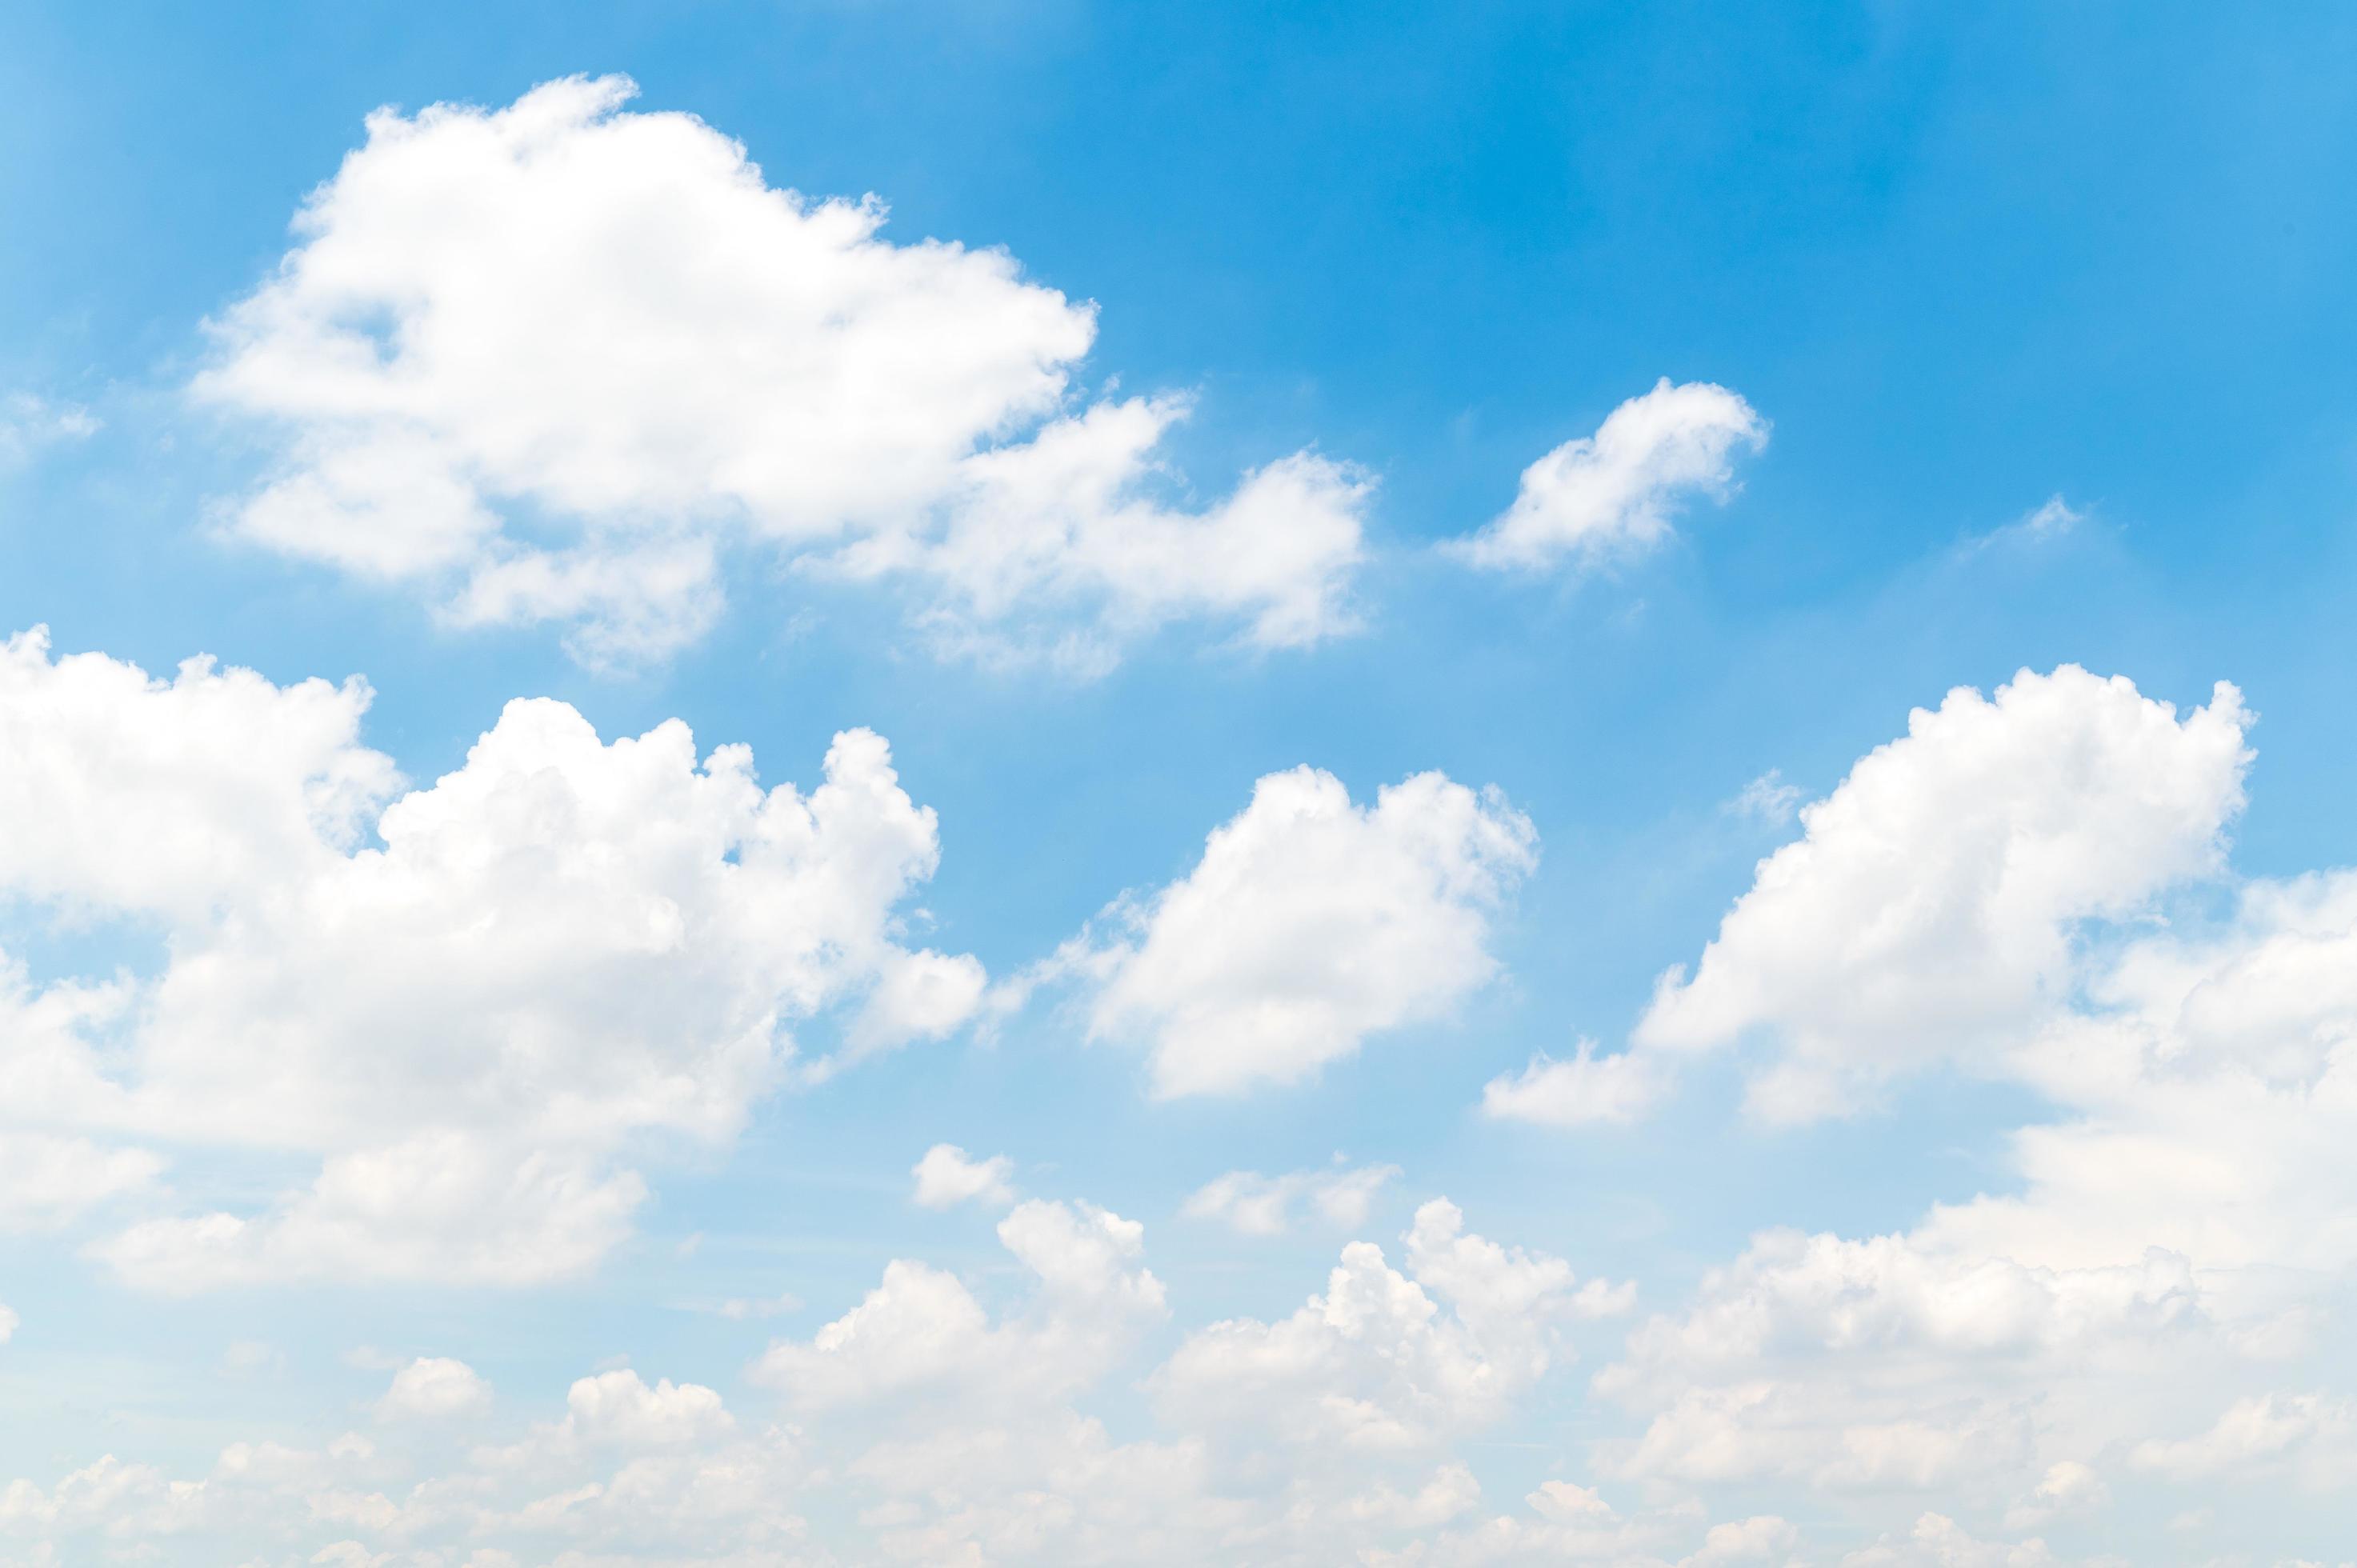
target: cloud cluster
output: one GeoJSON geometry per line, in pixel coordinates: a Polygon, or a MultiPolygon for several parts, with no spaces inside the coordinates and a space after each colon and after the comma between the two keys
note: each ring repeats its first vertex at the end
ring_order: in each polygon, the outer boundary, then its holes
{"type": "Polygon", "coordinates": [[[73,921],[161,933],[165,953],[150,972],[36,984],[19,966],[0,998],[11,1047],[0,1059],[0,1154],[37,1176],[10,1206],[53,1210],[147,1187],[158,1163],[134,1144],[205,1146],[319,1159],[317,1176],[261,1213],[158,1213],[98,1243],[98,1252],[132,1281],[169,1291],[313,1274],[531,1282],[587,1268],[621,1239],[645,1191],[638,1152],[727,1141],[789,1063],[794,1021],[837,1013],[852,1055],[953,1029],[978,1004],[985,979],[975,961],[902,944],[902,907],[938,857],[934,818],[900,790],[883,740],[861,730],[835,737],[818,789],[761,788],[742,746],[699,754],[683,724],[607,743],[563,703],[513,702],[452,773],[405,790],[388,759],[359,743],[365,685],[275,684],[193,660],[167,682],[97,654],[52,659],[38,631],[0,647],[0,741],[16,763],[0,775],[0,890],[73,921]]]}
{"type": "Polygon", "coordinates": [[[251,422],[276,455],[274,472],[227,512],[234,533],[261,546],[420,593],[458,624],[558,624],[591,661],[656,657],[700,636],[720,610],[723,556],[750,547],[811,566],[908,583],[928,629],[945,643],[1101,665],[1126,637],[1177,618],[1212,618],[1260,647],[1305,645],[1346,629],[1369,481],[1356,470],[1306,450],[1246,474],[1229,496],[1199,509],[1178,503],[1157,451],[1184,397],[1075,402],[1074,373],[1094,338],[1095,308],[1025,278],[1010,255],[940,241],[888,242],[879,201],[811,199],[769,184],[740,145],[687,113],[626,112],[634,84],[606,76],[550,81],[498,111],[450,104],[371,115],[366,140],[307,200],[295,223],[296,243],[263,284],[212,322],[217,352],[193,386],[200,400],[251,422]]]}
{"type": "Polygon", "coordinates": [[[2222,872],[2226,828],[2243,807],[2248,715],[2234,687],[2220,682],[2210,703],[2181,714],[2118,677],[2104,680],[2069,664],[2045,676],[2027,670],[1989,695],[1959,687],[1935,710],[1915,710],[1906,735],[1861,758],[1832,794],[1802,809],[1803,835],[1764,860],[1695,966],[1666,972],[1625,1053],[1599,1056],[1585,1043],[1572,1060],[1540,1062],[1489,1086],[1484,1102],[1491,1114],[1564,1125],[1633,1119],[1659,1101],[1683,1059],[1756,1040],[1770,1056],[1751,1083],[1748,1108],[1765,1122],[1790,1124],[1857,1111],[1895,1079],[1946,1066],[1994,1078],[2015,1076],[2025,1042],[2065,1010],[2102,949],[2100,939],[2155,912],[2162,895],[2222,872]]]}

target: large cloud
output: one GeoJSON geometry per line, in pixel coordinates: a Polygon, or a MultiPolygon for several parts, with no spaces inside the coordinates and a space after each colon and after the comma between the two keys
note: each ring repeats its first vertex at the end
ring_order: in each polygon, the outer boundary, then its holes
{"type": "Polygon", "coordinates": [[[1355,805],[1339,779],[1306,767],[1261,778],[1245,810],[1212,832],[1194,870],[1145,899],[1118,905],[1111,919],[1123,929],[1106,944],[1072,943],[1058,962],[1085,972],[1096,986],[1089,1009],[1092,1036],[1147,1043],[1155,1091],[1165,1096],[1240,1092],[1264,1084],[1295,1082],[1356,1051],[1366,1036],[1437,1016],[1496,972],[1487,945],[1491,915],[1535,861],[1535,831],[1495,789],[1478,792],[1431,772],[1382,789],[1372,808],[1355,805]]]}
{"type": "Polygon", "coordinates": [[[447,104],[370,117],[367,140],[303,207],[295,247],[267,281],[213,323],[219,354],[194,386],[206,402],[263,421],[278,452],[275,470],[230,514],[243,539],[369,578],[414,585],[457,622],[560,622],[590,660],[654,655],[699,635],[718,609],[720,554],[747,542],[857,574],[902,574],[923,588],[926,619],[943,640],[1102,662],[1122,635],[1180,616],[1221,617],[1263,646],[1304,644],[1344,628],[1367,483],[1353,471],[1305,451],[1247,476],[1231,497],[1198,512],[1159,501],[1156,446],[1185,400],[1134,399],[1071,409],[1072,374],[1094,337],[1094,309],[1024,278],[1011,256],[937,241],[886,242],[878,201],[814,200],[769,185],[740,145],[688,114],[624,113],[633,84],[610,77],[552,81],[497,112],[447,104]]]}
{"type": "Polygon", "coordinates": [[[1943,1510],[1858,1562],[2043,1560],[1972,1541],[1954,1519],[2029,1528],[2097,1510],[2147,1472],[2186,1479],[2245,1472],[2328,1489],[2357,1471],[2329,1335],[2357,1259],[2348,1148],[2357,1128],[2350,1061],[2357,1032],[2357,875],[2343,872],[2241,882],[2230,898],[2158,898],[2176,881],[2224,875],[2219,835],[2242,802],[2244,714],[2232,687],[2187,714],[2068,668],[2050,678],[2023,676],[1989,701],[1964,692],[1857,766],[1839,791],[1806,813],[1807,837],[1765,862],[1691,983],[1666,984],[1640,1035],[1639,1062],[1764,1028],[1785,1058],[1770,1083],[1851,1086],[1946,1060],[2036,1096],[2040,1109],[2012,1137],[1999,1190],[1933,1205],[1911,1229],[1862,1240],[1770,1230],[1704,1283],[1690,1306],[1647,1322],[1595,1386],[1642,1421],[1637,1436],[1598,1445],[1608,1471],[1658,1485],[1792,1486],[1835,1495],[1912,1492],[1943,1510]]]}
{"type": "Polygon", "coordinates": [[[1913,712],[1907,735],[1861,759],[1833,795],[1803,810],[1803,836],[1760,864],[1754,885],[1727,915],[1691,975],[1673,970],[1635,1034],[1639,1047],[1674,1054],[1726,1046],[1756,1030],[1773,1037],[1778,1065],[1754,1086],[1753,1107],[1774,1120],[1801,1120],[1845,1108],[1889,1076],[1949,1059],[1979,1065],[2064,1000],[2077,977],[2078,932],[2087,921],[2127,919],[2169,886],[2221,868],[2223,828],[2242,806],[2246,715],[2235,689],[2221,683],[2212,703],[2181,715],[2120,678],[2104,680],[2068,665],[2047,676],[2025,671],[1989,697],[1960,687],[1936,710],[1913,712]]]}
{"type": "MultiPolygon", "coordinates": [[[[728,1139],[788,1063],[792,1020],[846,1008],[853,1053],[955,1027],[980,997],[978,964],[901,945],[899,907],[936,862],[935,821],[899,789],[882,739],[859,730],[836,736],[819,789],[761,788],[742,746],[699,754],[681,723],[608,744],[563,703],[514,702],[454,772],[404,794],[389,760],[358,744],[365,686],[276,685],[193,660],[167,683],[96,654],[53,660],[36,632],[0,651],[0,887],[82,921],[135,920],[167,940],[162,965],[145,978],[37,987],[19,971],[10,995],[0,1115],[17,1125],[318,1156],[318,1177],[263,1213],[158,1216],[108,1240],[100,1251],[136,1281],[173,1289],[309,1273],[526,1281],[586,1268],[624,1234],[645,1185],[626,1155],[673,1141],[709,1144],[728,1139]]],[[[74,1156],[110,1187],[134,1186],[135,1166],[83,1151],[74,1156]]]]}

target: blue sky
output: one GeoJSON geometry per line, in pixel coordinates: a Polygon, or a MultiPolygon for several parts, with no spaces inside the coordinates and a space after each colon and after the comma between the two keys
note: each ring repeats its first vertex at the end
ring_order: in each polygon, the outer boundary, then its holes
{"type": "Polygon", "coordinates": [[[813,5],[12,8],[0,37],[0,621],[24,643],[0,710],[9,1083],[0,1133],[0,1563],[1071,1562],[2326,1561],[2355,1534],[2339,1075],[2356,1032],[2352,631],[2357,21],[2330,6],[1129,6],[840,0],[813,5]],[[756,906],[757,819],[673,768],[625,810],[505,813],[519,791],[619,789],[619,762],[501,708],[555,698],[610,743],[674,720],[807,796],[838,731],[889,740],[878,826],[835,827],[756,906]],[[492,156],[535,88],[614,73],[637,84],[550,133],[587,175],[492,156]],[[1361,1240],[1437,1315],[1320,1341],[1331,1315],[1361,1240]],[[780,190],[885,203],[882,229],[815,266],[780,190]],[[358,878],[425,843],[378,812],[410,789],[451,836],[394,895],[358,878]],[[1189,401],[1127,456],[1086,418],[1161,394],[1189,401]],[[1471,1283],[1445,1250],[1440,1197],[1508,1252],[1471,1283]],[[1525,511],[1554,542],[1497,570],[1462,542],[1525,511]],[[1236,1171],[1290,1198],[1281,1232],[1201,1195],[1236,1171]],[[911,1169],[937,1144],[963,1150],[971,1195],[928,1208],[911,1169]],[[894,1032],[872,1016],[928,953],[931,1021],[894,1032]],[[150,692],[197,653],[269,684],[150,692]],[[73,985],[113,981],[126,1010],[57,1032],[73,985]],[[373,1208],[329,1178],[419,1150],[373,1208]],[[1016,467],[1069,435],[1107,487],[1016,467]],[[920,1446],[1008,1445],[1043,1468],[966,1457],[930,1480],[920,1446]],[[1589,1053],[1543,1103],[1499,1087],[1589,1053]],[[388,757],[336,824],[318,790],[388,757]],[[60,1060],[106,1087],[35,1089],[60,1060]]]}

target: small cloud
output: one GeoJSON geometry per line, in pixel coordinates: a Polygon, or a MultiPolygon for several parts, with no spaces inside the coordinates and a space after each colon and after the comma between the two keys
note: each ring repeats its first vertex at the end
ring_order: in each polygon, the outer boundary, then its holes
{"type": "Polygon", "coordinates": [[[1180,1212],[1189,1218],[1217,1220],[1245,1235],[1275,1236],[1291,1230],[1295,1207],[1304,1201],[1329,1224],[1345,1230],[1363,1226],[1380,1190],[1401,1174],[1399,1166],[1387,1165],[1291,1173],[1272,1177],[1251,1171],[1231,1171],[1211,1181],[1189,1198],[1180,1212]]]}
{"type": "Polygon", "coordinates": [[[1957,559],[1967,559],[1995,548],[2031,548],[2053,542],[2074,533],[2091,514],[2085,510],[2072,507],[2059,492],[2033,510],[2011,522],[1986,533],[1967,536],[1956,549],[1957,559]]]}
{"type": "Polygon", "coordinates": [[[464,1362],[446,1358],[418,1358],[395,1374],[385,1394],[377,1401],[373,1410],[380,1421],[437,1420],[475,1413],[489,1405],[491,1396],[490,1385],[464,1362]]]}
{"type": "Polygon", "coordinates": [[[716,1315],[733,1321],[765,1319],[798,1311],[803,1304],[800,1298],[790,1293],[782,1293],[775,1296],[764,1298],[730,1298],[709,1309],[716,1315]]]}
{"type": "Polygon", "coordinates": [[[1501,1075],[1485,1086],[1481,1108],[1486,1116],[1565,1128],[1601,1123],[1630,1123],[1645,1115],[1672,1087],[1669,1075],[1655,1057],[1632,1051],[1598,1058],[1594,1040],[1581,1039],[1573,1058],[1565,1061],[1542,1055],[1534,1058],[1519,1077],[1501,1075]]]}
{"type": "Polygon", "coordinates": [[[980,1201],[995,1208],[1013,1204],[1016,1196],[1009,1180],[1013,1167],[1011,1160],[1003,1155],[977,1161],[955,1145],[942,1144],[931,1147],[912,1169],[915,1184],[912,1198],[920,1207],[943,1210],[967,1201],[980,1201]]]}
{"type": "Polygon", "coordinates": [[[1781,826],[1792,821],[1804,792],[1783,780],[1780,770],[1772,768],[1749,782],[1723,809],[1728,813],[1768,826],[1781,826]]]}
{"type": "Polygon", "coordinates": [[[53,403],[26,391],[0,394],[0,467],[25,462],[41,448],[85,439],[102,428],[102,422],[86,408],[77,404],[53,403]]]}

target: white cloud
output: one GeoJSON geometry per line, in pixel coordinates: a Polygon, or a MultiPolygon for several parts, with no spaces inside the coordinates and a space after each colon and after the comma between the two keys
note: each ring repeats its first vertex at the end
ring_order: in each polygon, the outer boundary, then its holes
{"type": "Polygon", "coordinates": [[[491,1387],[472,1369],[461,1361],[445,1358],[419,1358],[399,1370],[373,1409],[380,1421],[439,1420],[479,1413],[490,1404],[491,1387]]]}
{"type": "Polygon", "coordinates": [[[1549,1369],[1564,1323],[1626,1309],[1631,1293],[1597,1282],[1579,1286],[1564,1260],[1504,1247],[1462,1230],[1462,1213],[1444,1199],[1420,1207],[1405,1240],[1407,1275],[1391,1269],[1379,1247],[1361,1241],[1346,1246],[1324,1292],[1280,1322],[1232,1319],[1192,1333],[1151,1380],[1156,1403],[1167,1421],[1186,1430],[1217,1430],[1238,1443],[1276,1442],[1349,1454],[1412,1451],[1495,1421],[1549,1369]]]}
{"type": "Polygon", "coordinates": [[[941,242],[888,242],[880,201],[816,200],[769,185],[740,145],[688,114],[625,113],[634,84],[608,77],[551,81],[497,112],[450,104],[371,115],[367,138],[297,215],[296,245],[270,278],[213,324],[220,352],[194,391],[274,433],[278,466],[230,515],[236,533],[264,546],[425,592],[454,621],[568,625],[576,653],[592,660],[653,656],[699,636],[718,611],[720,555],[743,544],[857,575],[904,575],[930,596],[923,618],[940,641],[1102,664],[1125,635],[1184,616],[1238,621],[1248,642],[1294,647],[1345,629],[1368,483],[1352,469],[1304,451],[1246,476],[1232,495],[1198,512],[1165,504],[1157,446],[1185,399],[1133,399],[1075,409],[1072,374],[1094,338],[1094,308],[1025,278],[1009,254],[941,242]]]}
{"type": "MultiPolygon", "coordinates": [[[[2326,1489],[2357,1473],[2345,1395],[2265,1393],[2315,1359],[2357,1249],[2346,1148],[2357,1131],[2357,1083],[2347,1066],[2357,1015],[2357,875],[2343,871],[2239,884],[2232,900],[2155,898],[2178,878],[2221,875],[2220,835],[2242,802],[2244,713],[2233,691],[2182,716],[2126,687],[2068,671],[2019,680],[1991,702],[1963,693],[1863,763],[1833,798],[1806,811],[1807,837],[1765,862],[1689,990],[1667,985],[1653,1016],[1692,1032],[1667,1043],[1641,1031],[1641,1052],[1711,1045],[1754,1027],[1835,1082],[1947,1059],[2037,1095],[2040,1110],[2009,1138],[2002,1191],[1933,1205],[1911,1230],[1862,1240],[1771,1230],[1705,1282],[1689,1307],[1641,1327],[1595,1387],[1645,1422],[1641,1434],[1598,1450],[1611,1474],[1685,1486],[1793,1483],[1820,1491],[1908,1490],[1982,1509],[2015,1531],[2102,1511],[2110,1491],[2090,1463],[2110,1454],[2183,1482],[2254,1471],[2326,1489]]],[[[1858,1563],[2040,1562],[2042,1547],[1978,1541],[1939,1515],[1859,1557],[1858,1563]]]]}
{"type": "Polygon", "coordinates": [[[101,428],[101,421],[81,405],[55,403],[22,390],[0,395],[0,469],[16,466],[48,446],[88,438],[101,428]]]}
{"type": "Polygon", "coordinates": [[[1181,1209],[1187,1217],[1222,1221],[1243,1235],[1278,1236],[1292,1229],[1295,1208],[1305,1201],[1328,1224],[1352,1230],[1365,1224],[1374,1198],[1383,1187],[1401,1173],[1394,1165],[1290,1173],[1272,1178],[1251,1171],[1232,1171],[1213,1179],[1189,1197],[1181,1209]]]}
{"type": "Polygon", "coordinates": [[[2157,1419],[2182,1392],[2175,1379],[2232,1371],[2211,1300],[2185,1258],[2156,1251],[2131,1265],[2062,1271],[2029,1267],[2003,1256],[1955,1255],[1913,1235],[1860,1240],[1774,1230],[1760,1235],[1734,1264],[1710,1273],[1684,1315],[1656,1316],[1631,1334],[1621,1359],[1596,1378],[1597,1391],[1649,1419],[1639,1437],[1603,1445],[1611,1473],[1699,1486],[1796,1479],[1820,1491],[1918,1490],[1951,1497],[2046,1470],[2040,1452],[2052,1444],[2090,1453],[2125,1424],[2157,1419]]]}
{"type": "Polygon", "coordinates": [[[1092,1382],[1140,1330],[1165,1316],[1164,1288],[1150,1271],[1134,1265],[1143,1247],[1143,1226],[1091,1205],[1034,1200],[1018,1205],[996,1228],[1002,1243],[1038,1282],[1024,1310],[997,1324],[958,1278],[920,1262],[896,1259],[862,1303],[805,1340],[772,1344],[755,1369],[758,1380],[780,1389],[795,1408],[813,1411],[906,1399],[977,1402],[1001,1415],[1054,1399],[1092,1382]]]}
{"type": "MultiPolygon", "coordinates": [[[[364,684],[286,686],[195,660],[167,683],[96,654],[52,660],[38,632],[0,650],[0,736],[19,763],[0,778],[0,889],[87,922],[134,917],[160,921],[170,940],[162,969],[144,978],[0,990],[15,1048],[0,1063],[0,1122],[135,1132],[149,1139],[319,1157],[318,1176],[262,1213],[162,1214],[97,1246],[134,1283],[174,1291],[303,1274],[524,1283],[587,1269],[625,1235],[646,1185],[624,1153],[726,1142],[786,1069],[794,1020],[847,1011],[851,1055],[951,1028],[979,1001],[985,978],[974,961],[902,947],[900,905],[934,868],[936,823],[899,789],[884,741],[865,730],[836,736],[819,789],[760,788],[747,747],[724,746],[703,758],[679,722],[608,744],[563,703],[513,702],[448,776],[404,794],[389,760],[358,744],[364,684]],[[920,1007],[895,999],[911,984],[931,993],[920,1007]]],[[[115,1178],[134,1174],[122,1156],[91,1155],[115,1178]]]]}
{"type": "Polygon", "coordinates": [[[1368,1035],[1437,1017],[1497,972],[1487,945],[1491,916],[1536,859],[1534,829],[1494,788],[1479,793],[1433,772],[1381,789],[1372,809],[1354,805],[1339,779],[1306,767],[1261,778],[1246,810],[1211,833],[1201,860],[1190,873],[1141,901],[1124,901],[1110,915],[1126,932],[1100,947],[1080,938],[1050,966],[1084,973],[1096,984],[1088,1019],[1092,1037],[1146,1043],[1155,1093],[1161,1097],[1240,1092],[1268,1083],[1294,1083],[1355,1052],[1368,1035]]]}
{"type": "Polygon", "coordinates": [[[2062,1000],[2074,980],[2074,933],[2083,921],[2132,918],[2169,886],[2220,869],[2224,826],[2241,808],[2246,715],[2236,691],[2222,682],[2212,703],[2181,716],[2118,677],[2107,682],[2069,665],[2046,677],[2025,671],[1990,698],[1960,687],[1936,710],[1912,713],[1907,736],[1864,757],[1833,795],[1803,810],[1804,836],[1760,864],[1754,886],[1731,909],[1692,974],[1670,971],[1635,1036],[1640,1047],[1677,1054],[1723,1046],[1756,1030],[1774,1036],[1779,1063],[1753,1085],[1752,1108],[1772,1121],[1797,1122],[1846,1109],[1889,1076],[1946,1059],[1975,1065],[2062,1000]]]}
{"type": "Polygon", "coordinates": [[[0,1303],[0,1344],[6,1344],[21,1323],[21,1319],[17,1314],[5,1305],[0,1303]]]}
{"type": "Polygon", "coordinates": [[[1764,825],[1781,827],[1792,820],[1803,798],[1803,791],[1784,780],[1779,769],[1771,768],[1751,779],[1726,807],[1730,813],[1764,825]]]}
{"type": "Polygon", "coordinates": [[[2036,1529],[2057,1519],[2100,1511],[2111,1502],[2109,1489],[2093,1467],[2075,1460],[2061,1460],[2050,1466],[2034,1488],[2007,1509],[2005,1518],[2006,1529],[2018,1530],[2036,1529]]]}
{"type": "Polygon", "coordinates": [[[2263,1395],[2236,1400],[2207,1431],[2185,1439],[2148,1439],[2138,1444],[2130,1456],[2134,1466],[2183,1481],[2205,1479],[2243,1471],[2322,1439],[2346,1439],[2357,1426],[2357,1417],[2348,1403],[2311,1394],[2287,1397],[2263,1395]]]}
{"type": "Polygon", "coordinates": [[[1593,1041],[1582,1040],[1571,1060],[1537,1057],[1517,1076],[1501,1075],[1485,1085],[1481,1110],[1490,1117],[1560,1127],[1630,1122],[1640,1119],[1668,1091],[1671,1078],[1663,1064],[1649,1054],[1634,1050],[1597,1058],[1593,1041]]]}
{"type": "Polygon", "coordinates": [[[1781,1560],[1789,1557],[1800,1545],[1799,1529],[1779,1516],[1764,1515],[1715,1525],[1707,1531],[1702,1548],[1683,1561],[1682,1568],[1697,1568],[1704,1564],[1781,1560]]]}
{"type": "Polygon", "coordinates": [[[2058,1561],[2041,1540],[2032,1538],[2016,1544],[1975,1538],[1945,1514],[1927,1513],[1921,1516],[1904,1538],[1891,1538],[1842,1558],[1843,1568],[2054,1568],[2058,1561]]]}
{"type": "Polygon", "coordinates": [[[1453,551],[1475,566],[1539,572],[1565,564],[1585,570],[1648,551],[1669,534],[1678,507],[1694,493],[1724,498],[1732,485],[1732,456],[1739,448],[1758,451],[1767,444],[1768,424],[1741,397],[1726,388],[1705,382],[1674,384],[1663,377],[1652,390],[1619,404],[1592,435],[1570,440],[1542,456],[1524,470],[1511,508],[1477,533],[1453,543],[1453,551]]]}
{"type": "Polygon", "coordinates": [[[956,1145],[942,1144],[931,1146],[911,1170],[915,1184],[912,1200],[924,1208],[946,1209],[966,1201],[979,1201],[995,1208],[1012,1204],[1016,1196],[1009,1181],[1014,1163],[1004,1155],[976,1161],[956,1145]]]}
{"type": "Polygon", "coordinates": [[[84,1138],[0,1132],[0,1231],[53,1229],[78,1218],[100,1203],[148,1189],[164,1165],[160,1158],[144,1150],[104,1146],[84,1138]]]}

